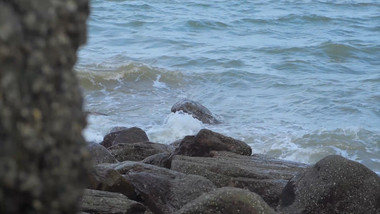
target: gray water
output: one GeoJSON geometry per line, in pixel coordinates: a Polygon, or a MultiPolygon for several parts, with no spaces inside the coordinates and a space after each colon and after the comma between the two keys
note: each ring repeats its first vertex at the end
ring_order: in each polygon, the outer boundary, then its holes
{"type": "Polygon", "coordinates": [[[139,126],[147,132],[151,141],[169,143],[188,134],[194,134],[201,128],[207,128],[242,140],[251,145],[255,153],[263,153],[275,157],[307,163],[314,163],[328,154],[338,154],[362,163],[380,174],[380,1],[236,1],[218,0],[213,1],[119,0],[92,0],[91,5],[92,12],[88,24],[88,44],[81,49],[76,67],[85,97],[85,106],[89,111],[103,113],[109,116],[91,114],[85,136],[88,140],[101,141],[103,136],[114,126],[139,126]],[[171,106],[181,98],[193,99],[206,106],[224,122],[219,125],[206,125],[186,115],[169,113],[171,106]]]}

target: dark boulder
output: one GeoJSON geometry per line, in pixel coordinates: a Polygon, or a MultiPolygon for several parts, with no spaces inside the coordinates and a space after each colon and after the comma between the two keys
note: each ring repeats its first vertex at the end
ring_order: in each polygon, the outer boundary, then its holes
{"type": "Polygon", "coordinates": [[[130,199],[137,199],[137,196],[134,189],[133,185],[127,180],[117,171],[115,169],[109,168],[99,165],[93,167],[89,174],[89,182],[87,188],[90,189],[100,190],[104,191],[121,193],[126,196],[130,199]]]}
{"type": "Polygon", "coordinates": [[[136,127],[132,127],[127,129],[121,128],[121,130],[111,132],[105,136],[103,140],[100,144],[107,148],[120,143],[133,143],[149,141],[148,137],[145,132],[141,129],[136,127]]]}
{"type": "Polygon", "coordinates": [[[105,165],[115,169],[121,173],[128,180],[134,185],[136,191],[142,199],[142,203],[148,206],[151,211],[158,214],[165,213],[173,213],[187,203],[195,199],[204,193],[213,190],[215,187],[213,183],[207,179],[203,177],[195,175],[188,175],[167,169],[137,162],[126,161],[121,163],[105,165]]]}
{"type": "Polygon", "coordinates": [[[172,106],[171,111],[172,112],[182,111],[193,116],[195,118],[206,124],[216,124],[220,123],[220,121],[216,119],[210,111],[205,107],[199,103],[188,99],[184,99],[179,101],[172,106]]]}
{"type": "Polygon", "coordinates": [[[290,180],[284,189],[281,198],[280,211],[284,213],[319,213],[323,214],[338,213],[380,213],[380,177],[375,173],[361,164],[336,155],[326,157],[318,162],[312,167],[290,180]]]}
{"type": "Polygon", "coordinates": [[[42,0],[38,1],[8,0],[0,0],[0,213],[76,213],[79,199],[82,195],[85,184],[86,170],[90,166],[88,153],[85,148],[85,141],[82,135],[82,131],[86,124],[85,114],[82,110],[82,97],[76,77],[76,73],[72,70],[77,58],[76,52],[80,45],[86,41],[86,22],[89,12],[88,0],[66,1],[56,1],[42,0]]]}
{"type": "Polygon", "coordinates": [[[224,214],[275,214],[274,210],[268,206],[262,198],[258,195],[250,191],[237,188],[229,187],[224,187],[215,190],[211,192],[204,194],[193,201],[187,204],[179,210],[176,214],[213,214],[217,213],[224,214]]]}
{"type": "Polygon", "coordinates": [[[152,155],[165,152],[167,153],[172,151],[171,146],[163,144],[148,142],[140,142],[136,143],[128,143],[130,144],[123,143],[117,144],[108,148],[108,149],[115,158],[119,161],[124,161],[128,160],[133,161],[140,161],[152,155]]]}
{"type": "Polygon", "coordinates": [[[96,190],[91,190],[87,189],[80,202],[80,209],[84,212],[92,213],[111,214],[144,214],[146,210],[144,205],[138,202],[130,200],[126,196],[122,194],[96,190]]]}
{"type": "Polygon", "coordinates": [[[86,144],[91,156],[92,164],[95,165],[103,163],[116,163],[117,161],[115,157],[104,147],[98,143],[90,142],[86,144]]]}
{"type": "Polygon", "coordinates": [[[252,151],[250,146],[243,142],[206,129],[201,129],[196,136],[187,136],[183,139],[174,153],[175,155],[198,156],[210,157],[210,151],[229,151],[237,154],[244,155],[251,155],[252,151]]]}
{"type": "Polygon", "coordinates": [[[172,154],[170,153],[160,153],[148,157],[141,161],[142,163],[154,165],[160,167],[162,167],[170,169],[171,161],[172,154]]]}
{"type": "Polygon", "coordinates": [[[247,189],[258,194],[273,208],[277,206],[279,201],[280,196],[283,189],[289,180],[294,176],[305,169],[306,165],[270,158],[262,155],[246,156],[239,155],[227,152],[213,152],[214,157],[190,157],[177,155],[173,157],[171,164],[171,169],[177,171],[187,174],[194,174],[202,176],[210,180],[218,187],[223,187],[227,186],[247,189]]]}

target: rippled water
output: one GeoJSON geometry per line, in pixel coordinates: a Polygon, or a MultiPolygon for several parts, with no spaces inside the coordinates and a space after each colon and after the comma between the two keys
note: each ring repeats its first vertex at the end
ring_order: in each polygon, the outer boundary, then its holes
{"type": "Polygon", "coordinates": [[[82,85],[88,110],[109,115],[91,115],[85,135],[88,140],[100,141],[111,127],[119,125],[140,127],[147,131],[151,141],[169,143],[188,134],[193,134],[203,127],[243,140],[251,145],[255,153],[264,153],[276,157],[312,164],[328,154],[339,154],[362,163],[380,174],[380,3],[376,1],[236,1],[219,0],[206,2],[194,0],[190,1],[92,0],[92,11],[89,22],[89,42],[80,52],[76,69],[82,85]],[[170,113],[171,106],[182,97],[199,101],[222,119],[223,124],[210,126],[184,115],[170,113]]]}

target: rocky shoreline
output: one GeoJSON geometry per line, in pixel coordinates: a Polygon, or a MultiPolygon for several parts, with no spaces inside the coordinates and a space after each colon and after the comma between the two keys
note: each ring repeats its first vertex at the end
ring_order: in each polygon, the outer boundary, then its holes
{"type": "MultiPolygon", "coordinates": [[[[250,146],[243,142],[213,131],[205,129],[200,130],[195,136],[187,136],[169,145],[150,142],[145,132],[139,128],[116,127],[106,135],[101,143],[87,143],[92,157],[93,168],[88,175],[90,182],[81,201],[81,212],[86,213],[156,213],[160,214],[175,213],[187,214],[198,213],[380,213],[380,177],[375,173],[363,165],[336,155],[327,156],[313,165],[309,165],[271,158],[261,154],[253,154],[250,146]]],[[[172,109],[178,109],[192,115],[197,114],[196,118],[204,121],[218,121],[205,107],[193,101],[187,100],[176,103],[172,109]],[[202,120],[202,112],[207,114],[206,119],[202,120]],[[182,104],[192,107],[180,106],[182,104]]]]}

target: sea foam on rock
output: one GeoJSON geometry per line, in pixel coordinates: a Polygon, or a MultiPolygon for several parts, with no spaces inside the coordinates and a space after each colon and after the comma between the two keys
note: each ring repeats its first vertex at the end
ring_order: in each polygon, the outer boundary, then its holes
{"type": "Polygon", "coordinates": [[[336,213],[380,213],[380,178],[378,175],[361,164],[347,159],[337,155],[332,155],[324,158],[318,162],[313,166],[290,180],[284,189],[281,198],[280,211],[284,213],[319,213],[323,214],[336,213]]]}
{"type": "Polygon", "coordinates": [[[191,115],[195,118],[201,121],[206,124],[217,124],[221,122],[206,108],[206,107],[199,103],[198,102],[187,99],[182,99],[174,104],[171,109],[171,113],[172,112],[182,111],[191,115]]]}

